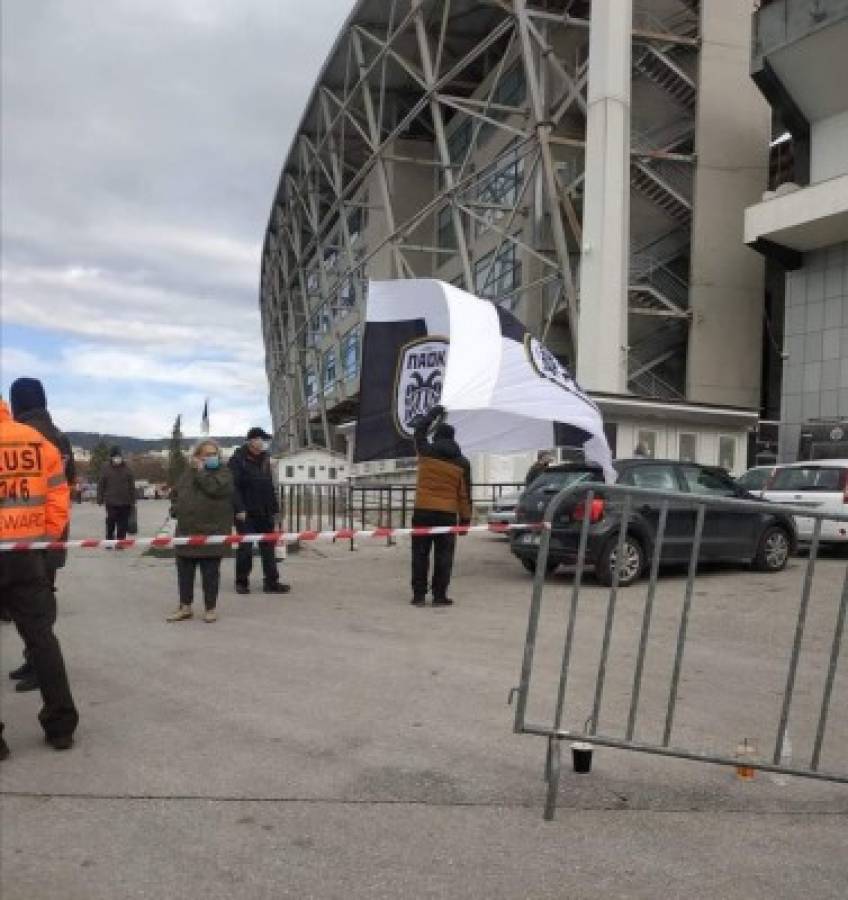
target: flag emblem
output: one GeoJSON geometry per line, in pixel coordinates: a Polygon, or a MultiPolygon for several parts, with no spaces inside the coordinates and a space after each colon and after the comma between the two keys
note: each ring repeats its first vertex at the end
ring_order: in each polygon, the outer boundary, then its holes
{"type": "Polygon", "coordinates": [[[558,360],[554,354],[534,337],[528,333],[525,337],[525,347],[529,361],[539,376],[548,379],[567,391],[577,395],[594,407],[594,403],[579,387],[568,369],[558,360]]]}
{"type": "Polygon", "coordinates": [[[427,412],[441,400],[449,345],[447,341],[439,338],[428,337],[411,342],[402,347],[399,355],[395,391],[395,415],[396,425],[402,436],[411,437],[414,431],[414,420],[427,412]]]}

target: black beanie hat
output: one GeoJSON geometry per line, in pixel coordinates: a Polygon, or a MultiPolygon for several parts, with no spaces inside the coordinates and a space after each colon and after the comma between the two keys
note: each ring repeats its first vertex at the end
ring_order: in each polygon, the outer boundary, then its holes
{"type": "Polygon", "coordinates": [[[33,410],[46,408],[46,395],[42,383],[34,378],[22,377],[13,382],[10,389],[10,400],[13,417],[17,418],[20,415],[33,410]]]}
{"type": "Polygon", "coordinates": [[[114,445],[109,449],[109,457],[111,458],[122,455],[121,447],[114,445]]]}
{"type": "Polygon", "coordinates": [[[455,430],[453,426],[445,423],[441,423],[434,430],[434,439],[453,440],[455,436],[455,430]]]}

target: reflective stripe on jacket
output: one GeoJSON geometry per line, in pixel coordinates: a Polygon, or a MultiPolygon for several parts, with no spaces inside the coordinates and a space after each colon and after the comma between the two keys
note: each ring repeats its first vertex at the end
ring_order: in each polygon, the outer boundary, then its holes
{"type": "Polygon", "coordinates": [[[33,428],[13,421],[8,406],[0,400],[0,541],[59,539],[69,520],[70,493],[64,472],[62,458],[57,448],[33,428]]]}

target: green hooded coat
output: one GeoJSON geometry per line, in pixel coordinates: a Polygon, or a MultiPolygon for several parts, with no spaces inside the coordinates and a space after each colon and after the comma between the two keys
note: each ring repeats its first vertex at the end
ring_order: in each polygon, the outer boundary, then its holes
{"type": "MultiPolygon", "coordinates": [[[[223,467],[216,470],[189,470],[181,477],[172,493],[172,513],[177,520],[176,536],[203,535],[230,535],[233,524],[233,480],[229,469],[223,467]]],[[[178,546],[175,551],[177,556],[201,558],[224,556],[229,550],[225,545],[208,545],[204,546],[178,546]]]]}

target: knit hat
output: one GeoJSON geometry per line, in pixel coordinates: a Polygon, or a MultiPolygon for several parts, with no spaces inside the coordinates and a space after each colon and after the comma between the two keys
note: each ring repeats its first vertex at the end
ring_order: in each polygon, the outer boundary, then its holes
{"type": "Polygon", "coordinates": [[[112,458],[122,456],[121,448],[117,445],[113,445],[109,450],[109,457],[112,458]]]}
{"type": "Polygon", "coordinates": [[[445,423],[441,423],[434,429],[434,438],[437,439],[453,440],[455,436],[455,430],[453,426],[445,423]]]}
{"type": "Polygon", "coordinates": [[[46,408],[46,395],[42,383],[36,378],[22,377],[13,382],[10,389],[10,401],[13,417],[17,418],[20,415],[33,410],[46,408]]]}

